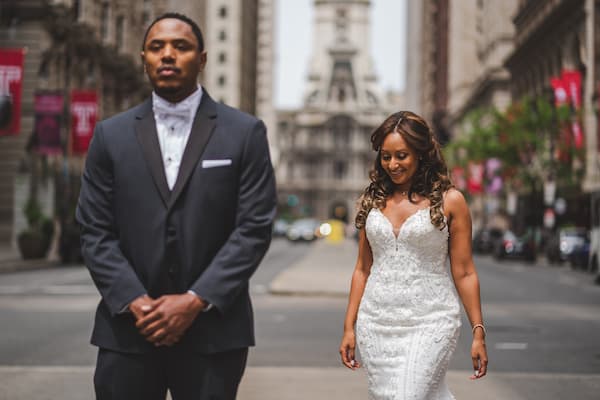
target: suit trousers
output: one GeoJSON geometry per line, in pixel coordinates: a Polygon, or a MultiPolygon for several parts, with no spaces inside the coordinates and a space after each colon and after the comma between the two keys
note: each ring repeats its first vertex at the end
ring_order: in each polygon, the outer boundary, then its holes
{"type": "Polygon", "coordinates": [[[159,347],[148,353],[140,354],[121,353],[105,349],[99,349],[94,380],[96,400],[165,400],[167,391],[169,391],[173,400],[232,400],[236,398],[237,390],[245,369],[248,352],[247,348],[212,354],[201,354],[185,349],[181,349],[176,345],[172,347],[159,347]]]}

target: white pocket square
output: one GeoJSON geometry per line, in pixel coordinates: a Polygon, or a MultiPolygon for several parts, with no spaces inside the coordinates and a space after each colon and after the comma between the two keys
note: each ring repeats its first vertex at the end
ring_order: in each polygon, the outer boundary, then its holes
{"type": "Polygon", "coordinates": [[[219,160],[203,160],[202,163],[202,168],[212,168],[216,167],[227,166],[232,164],[232,160],[230,159],[223,159],[219,160]]]}

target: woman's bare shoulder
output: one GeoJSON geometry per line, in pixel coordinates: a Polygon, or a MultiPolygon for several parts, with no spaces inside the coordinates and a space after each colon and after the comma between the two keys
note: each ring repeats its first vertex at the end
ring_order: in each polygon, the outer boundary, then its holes
{"type": "Polygon", "coordinates": [[[461,191],[455,188],[449,188],[444,194],[443,202],[444,206],[444,210],[448,213],[452,214],[457,212],[464,211],[468,210],[468,206],[465,198],[461,191]]]}

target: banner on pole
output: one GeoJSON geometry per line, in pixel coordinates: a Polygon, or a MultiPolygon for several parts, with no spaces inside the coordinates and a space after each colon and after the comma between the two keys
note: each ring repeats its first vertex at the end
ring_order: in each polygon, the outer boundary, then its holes
{"type": "Polygon", "coordinates": [[[483,162],[469,162],[468,166],[468,170],[467,189],[471,194],[480,194],[483,192],[484,170],[485,168],[483,162]]]}
{"type": "Polygon", "coordinates": [[[35,121],[34,127],[36,139],[36,149],[41,154],[58,154],[62,152],[61,133],[61,118],[63,110],[63,95],[59,92],[36,92],[34,99],[35,121]]]}
{"type": "MultiPolygon", "coordinates": [[[[582,101],[581,72],[577,70],[563,70],[562,75],[562,79],[566,88],[570,102],[576,113],[580,112],[582,101]]],[[[584,134],[578,116],[576,116],[572,122],[571,127],[571,131],[575,148],[580,149],[584,147],[584,134]]]]}
{"type": "Polygon", "coordinates": [[[75,154],[83,154],[87,152],[93,133],[97,118],[98,111],[97,96],[96,92],[92,91],[85,91],[73,90],[71,94],[72,138],[72,149],[75,154]]]}
{"type": "Polygon", "coordinates": [[[23,76],[23,68],[25,49],[0,49],[0,136],[7,135],[16,135],[20,132],[21,108],[21,100],[23,76]]]}

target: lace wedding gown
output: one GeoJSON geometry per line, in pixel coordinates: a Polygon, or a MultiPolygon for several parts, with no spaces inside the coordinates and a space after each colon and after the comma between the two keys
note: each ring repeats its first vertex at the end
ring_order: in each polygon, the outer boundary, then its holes
{"type": "Polygon", "coordinates": [[[413,213],[395,233],[391,223],[379,209],[372,209],[366,220],[366,233],[373,255],[373,262],[358,312],[356,327],[357,344],[368,378],[369,398],[375,400],[454,400],[446,385],[445,376],[448,365],[457,343],[460,325],[460,306],[454,286],[446,270],[448,243],[448,232],[447,227],[440,231],[430,223],[429,207],[413,213]]]}

